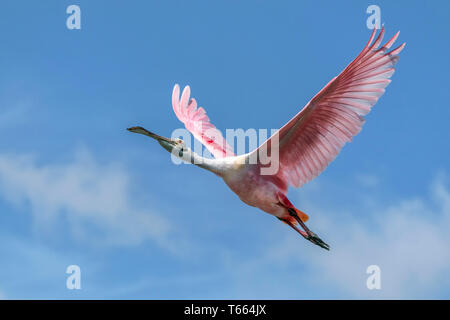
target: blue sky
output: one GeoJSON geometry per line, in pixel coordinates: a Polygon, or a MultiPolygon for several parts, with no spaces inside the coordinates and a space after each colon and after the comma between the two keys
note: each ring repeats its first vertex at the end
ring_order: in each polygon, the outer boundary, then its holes
{"type": "Polygon", "coordinates": [[[449,46],[448,1],[396,1],[212,1],[49,1],[2,1],[0,13],[0,132],[3,138],[0,143],[0,298],[222,299],[403,298],[450,298],[450,239],[450,180],[448,57],[449,46]],[[196,167],[171,163],[169,154],[152,141],[128,133],[125,128],[138,124],[167,137],[181,125],[170,108],[173,84],[190,85],[193,94],[218,128],[278,128],[290,119],[316,93],[357,55],[371,34],[366,25],[368,5],[379,4],[388,38],[401,29],[399,43],[408,42],[389,87],[367,118],[363,131],[348,145],[322,175],[301,189],[291,189],[288,196],[296,206],[310,215],[309,225],[333,248],[329,253],[309,244],[272,216],[242,203],[217,177],[196,167]],[[82,274],[82,290],[66,290],[66,266],[79,264],[82,274]],[[366,267],[373,264],[381,266],[382,290],[366,289],[366,267]],[[66,29],[66,7],[72,4],[80,5],[82,17],[81,30],[66,29]]]}

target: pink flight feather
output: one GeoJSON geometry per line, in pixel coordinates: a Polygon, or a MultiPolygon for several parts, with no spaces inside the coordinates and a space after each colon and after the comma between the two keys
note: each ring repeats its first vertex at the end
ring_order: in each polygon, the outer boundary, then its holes
{"type": "Polygon", "coordinates": [[[184,89],[180,100],[180,88],[177,83],[174,87],[172,97],[172,105],[175,113],[179,120],[184,123],[186,129],[190,131],[194,136],[198,140],[208,149],[215,158],[220,158],[234,156],[233,151],[218,129],[214,125],[210,123],[209,117],[206,115],[206,111],[201,107],[197,108],[197,103],[194,98],[190,99],[190,87],[186,86],[184,89]]]}
{"type": "MultiPolygon", "coordinates": [[[[394,72],[394,66],[398,59],[398,55],[406,44],[403,44],[389,52],[388,51],[398,37],[399,31],[383,46],[379,48],[385,32],[383,27],[376,40],[372,43],[376,33],[376,28],[372,33],[368,43],[357,57],[336,77],[331,80],[301,111],[277,132],[279,143],[279,169],[277,176],[286,183],[295,187],[299,187],[319,175],[337,155],[343,146],[359,133],[364,123],[364,117],[384,92],[386,86],[390,83],[389,79],[394,72]]],[[[271,148],[273,135],[254,152],[258,152],[260,148],[271,148]]]]}

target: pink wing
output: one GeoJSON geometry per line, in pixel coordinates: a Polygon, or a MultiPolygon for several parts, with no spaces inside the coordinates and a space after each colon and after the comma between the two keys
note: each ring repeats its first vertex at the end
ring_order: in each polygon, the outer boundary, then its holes
{"type": "Polygon", "coordinates": [[[218,129],[214,125],[210,123],[209,117],[206,115],[206,111],[201,107],[197,108],[197,101],[193,98],[189,100],[190,96],[190,87],[186,86],[184,89],[180,100],[180,88],[177,83],[174,87],[172,97],[172,103],[174,111],[179,120],[184,123],[186,129],[190,131],[194,136],[198,140],[213,154],[215,158],[220,158],[234,156],[233,151],[218,129]]]}
{"type": "Polygon", "coordinates": [[[384,35],[384,25],[375,42],[371,45],[377,29],[374,29],[369,41],[362,51],[338,76],[334,78],[293,118],[254,152],[264,148],[270,149],[275,142],[274,136],[278,134],[279,144],[279,169],[276,176],[284,182],[298,188],[319,175],[337,155],[346,142],[350,142],[354,136],[360,132],[364,122],[363,116],[366,115],[384,92],[386,87],[390,82],[390,78],[394,72],[394,64],[400,59],[398,55],[406,43],[389,52],[388,51],[398,37],[399,31],[383,46],[378,49],[384,35]]]}

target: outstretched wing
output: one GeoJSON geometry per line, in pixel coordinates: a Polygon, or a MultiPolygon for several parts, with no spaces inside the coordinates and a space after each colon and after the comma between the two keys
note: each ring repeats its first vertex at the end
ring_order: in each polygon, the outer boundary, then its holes
{"type": "Polygon", "coordinates": [[[197,108],[197,101],[193,98],[190,99],[190,87],[186,86],[184,89],[180,100],[180,88],[177,83],[174,87],[172,97],[172,105],[175,113],[179,120],[184,123],[186,129],[190,131],[194,136],[198,140],[213,154],[215,158],[221,158],[234,156],[234,152],[220,132],[214,125],[210,123],[209,117],[206,115],[206,111],[201,107],[197,108]]]}
{"type": "Polygon", "coordinates": [[[360,54],[336,77],[329,82],[301,111],[254,152],[259,152],[262,148],[269,149],[275,146],[279,147],[279,169],[276,175],[286,183],[295,187],[299,187],[319,175],[337,155],[346,142],[350,142],[354,136],[360,132],[364,122],[363,116],[366,115],[384,92],[386,87],[390,82],[389,78],[394,74],[394,66],[399,58],[398,54],[404,48],[405,43],[395,49],[388,51],[398,37],[399,31],[383,46],[379,48],[385,32],[383,27],[375,42],[371,44],[375,36],[376,29],[374,29],[369,41],[360,54]],[[276,134],[278,138],[278,144],[274,138],[276,134]]]}

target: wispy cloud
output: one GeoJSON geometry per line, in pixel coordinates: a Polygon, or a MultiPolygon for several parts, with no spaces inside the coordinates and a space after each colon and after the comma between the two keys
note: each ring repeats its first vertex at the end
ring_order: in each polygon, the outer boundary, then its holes
{"type": "Polygon", "coordinates": [[[360,173],[356,175],[356,180],[364,187],[370,188],[378,186],[380,182],[380,178],[376,175],[374,174],[360,173]]]}
{"type": "MultiPolygon", "coordinates": [[[[302,208],[309,207],[311,228],[332,246],[329,253],[306,242],[284,225],[278,223],[273,232],[264,233],[264,243],[254,245],[254,251],[231,250],[223,244],[196,243],[201,247],[199,259],[206,261],[215,257],[203,256],[215,251],[221,253],[208,262],[215,268],[199,271],[195,270],[175,273],[181,279],[190,279],[201,274],[203,283],[209,290],[188,293],[182,285],[168,297],[187,298],[189,293],[201,298],[417,298],[444,297],[450,293],[448,275],[450,268],[449,234],[450,216],[450,194],[445,174],[441,174],[431,183],[429,194],[386,201],[376,192],[370,192],[371,201],[362,200],[357,212],[350,208],[331,208],[326,205],[332,193],[323,192],[324,179],[292,194],[291,201],[302,204],[302,208]],[[366,286],[366,268],[373,263],[381,267],[382,290],[368,290],[366,286]]],[[[41,232],[53,232],[62,220],[67,222],[74,237],[88,243],[124,245],[134,245],[149,239],[172,250],[170,236],[174,231],[165,219],[146,206],[138,204],[130,189],[130,177],[126,169],[115,163],[99,163],[87,150],[80,150],[70,162],[42,164],[36,158],[16,154],[0,155],[0,196],[15,206],[30,209],[37,229],[41,232]]],[[[148,286],[147,277],[135,280],[127,290],[131,292],[145,290],[148,286]]],[[[189,262],[192,258],[185,256],[178,262],[189,262]]],[[[167,279],[162,279],[162,284],[167,285],[167,279]]],[[[381,182],[372,188],[382,187],[381,182]]],[[[116,288],[118,295],[123,288],[116,288]]]]}
{"type": "Polygon", "coordinates": [[[0,154],[0,196],[15,205],[31,209],[36,228],[42,231],[57,227],[59,222],[68,221],[73,235],[88,242],[104,244],[137,244],[147,239],[154,240],[163,245],[167,245],[165,238],[170,227],[168,222],[160,215],[156,214],[153,210],[145,209],[136,204],[129,191],[129,176],[126,170],[118,164],[111,163],[101,164],[96,161],[88,150],[80,150],[75,155],[73,160],[67,163],[49,164],[40,165],[36,159],[30,156],[11,154],[0,154]]]}

